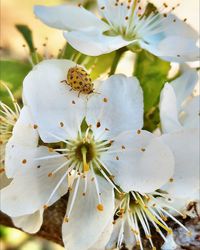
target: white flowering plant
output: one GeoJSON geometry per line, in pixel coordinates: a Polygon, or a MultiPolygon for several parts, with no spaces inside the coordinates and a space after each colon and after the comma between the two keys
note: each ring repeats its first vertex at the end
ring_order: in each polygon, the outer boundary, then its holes
{"type": "MultiPolygon", "coordinates": [[[[176,7],[164,3],[161,9],[146,1],[130,0],[98,0],[99,18],[81,5],[35,6],[34,11],[36,17],[49,26],[63,30],[67,42],[63,49],[53,58],[42,55],[35,49],[31,31],[26,25],[16,25],[27,43],[30,54],[29,61],[25,63],[1,60],[2,72],[1,76],[2,96],[0,105],[1,157],[1,211],[11,217],[15,226],[31,234],[38,232],[42,226],[44,214],[55,203],[59,203],[61,197],[65,200],[66,210],[61,222],[63,246],[68,250],[87,250],[120,249],[124,247],[131,249],[136,246],[140,249],[162,249],[171,250],[176,249],[177,245],[174,240],[172,222],[179,226],[192,238],[192,233],[183,222],[186,216],[198,217],[199,171],[199,96],[195,91],[198,79],[198,69],[189,67],[187,63],[198,60],[197,34],[184,20],[180,20],[173,12],[176,7]],[[133,55],[126,66],[132,70],[129,76],[125,75],[119,63],[127,60],[127,53],[133,55]],[[177,63],[179,70],[170,78],[171,62],[177,63]],[[155,233],[162,243],[158,247],[154,241],[155,233]],[[189,213],[188,206],[195,203],[194,213],[189,213]],[[149,242],[144,246],[145,238],[149,242]]],[[[52,223],[58,218],[51,216],[52,223]]]]}

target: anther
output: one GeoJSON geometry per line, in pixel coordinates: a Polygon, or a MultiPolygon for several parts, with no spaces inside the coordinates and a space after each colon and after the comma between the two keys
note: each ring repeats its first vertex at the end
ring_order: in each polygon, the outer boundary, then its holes
{"type": "Polygon", "coordinates": [[[64,123],[62,122],[60,122],[60,126],[63,127],[64,127],[64,123]]]}
{"type": "Polygon", "coordinates": [[[102,124],[98,121],[96,125],[96,126],[98,129],[101,125],[102,124]]]}
{"type": "Polygon", "coordinates": [[[108,102],[108,99],[107,98],[103,98],[103,102],[106,102],[104,103],[108,102]]]}
{"type": "Polygon", "coordinates": [[[38,127],[38,125],[34,124],[33,127],[35,129],[39,128],[38,127]]]}
{"type": "Polygon", "coordinates": [[[65,223],[68,223],[69,222],[69,218],[67,217],[65,217],[64,220],[65,223]]]}
{"type": "Polygon", "coordinates": [[[102,212],[104,210],[104,206],[102,204],[98,204],[97,206],[97,210],[102,212]]]}
{"type": "Polygon", "coordinates": [[[27,162],[26,158],[25,160],[24,158],[22,161],[22,164],[26,164],[27,162]]]}

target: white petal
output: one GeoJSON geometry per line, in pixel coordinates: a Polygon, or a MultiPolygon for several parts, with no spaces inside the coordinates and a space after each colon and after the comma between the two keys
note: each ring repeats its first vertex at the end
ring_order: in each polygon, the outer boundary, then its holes
{"type": "Polygon", "coordinates": [[[117,219],[114,225],[112,234],[107,245],[106,246],[106,250],[114,249],[116,247],[118,240],[120,230],[121,226],[121,225],[123,221],[120,217],[119,219],[117,219]]]}
{"type": "Polygon", "coordinates": [[[96,243],[90,248],[87,250],[104,250],[107,243],[108,242],[110,237],[113,230],[113,226],[112,222],[113,220],[109,222],[105,229],[100,236],[96,243]]]}
{"type": "Polygon", "coordinates": [[[143,95],[142,90],[137,79],[132,77],[127,77],[123,75],[115,75],[100,83],[94,90],[100,94],[95,94],[90,97],[88,102],[86,120],[89,125],[92,125],[92,129],[96,137],[99,137],[101,134],[101,139],[108,139],[113,137],[124,131],[134,129],[140,129],[143,125],[143,95]]]}
{"type": "Polygon", "coordinates": [[[113,232],[109,241],[107,245],[106,244],[106,249],[114,249],[116,246],[117,245],[120,234],[120,230],[122,226],[122,223],[124,223],[123,230],[124,228],[123,239],[123,243],[125,243],[127,249],[132,249],[134,245],[135,247],[136,241],[135,236],[131,230],[131,229],[126,217],[124,217],[127,215],[124,215],[124,216],[121,220],[121,218],[118,218],[115,222],[113,230],[113,232]]]}
{"type": "MultiPolygon", "coordinates": [[[[172,214],[174,216],[178,216],[180,215],[180,211],[183,215],[189,215],[190,217],[194,216],[195,212],[194,209],[191,209],[189,212],[188,209],[187,210],[188,206],[191,202],[199,202],[199,190],[198,188],[195,192],[191,192],[189,196],[189,197],[184,198],[180,198],[174,197],[176,198],[170,197],[166,200],[165,198],[165,203],[168,202],[170,206],[174,208],[174,209],[171,209],[170,210],[170,214],[172,214]],[[175,209],[176,209],[176,211],[174,210],[175,209]]],[[[164,203],[163,206],[164,207],[165,207],[164,203]]]]}
{"type": "Polygon", "coordinates": [[[170,83],[174,90],[176,97],[178,110],[180,109],[181,105],[186,98],[191,95],[198,80],[198,75],[196,70],[188,68],[183,74],[175,80],[170,83]]]}
{"type": "Polygon", "coordinates": [[[173,181],[161,188],[168,192],[172,198],[190,198],[191,194],[195,192],[199,187],[200,183],[199,178],[199,134],[198,129],[188,129],[164,135],[163,139],[172,151],[174,155],[175,161],[175,171],[173,177],[173,181]]]}
{"type": "Polygon", "coordinates": [[[198,52],[199,50],[196,44],[198,37],[197,33],[188,25],[173,15],[168,15],[168,17],[163,19],[161,28],[160,32],[153,35],[148,36],[148,32],[141,43],[141,46],[145,49],[158,56],[164,59],[164,60],[177,62],[196,61],[198,60],[198,52]],[[173,21],[176,19],[176,22],[173,21]]]}
{"type": "Polygon", "coordinates": [[[109,36],[105,35],[100,31],[102,30],[95,29],[88,31],[80,31],[64,32],[64,36],[70,44],[73,47],[77,50],[84,54],[92,56],[96,56],[104,54],[109,53],[118,49],[126,46],[132,43],[132,41],[128,41],[124,40],[121,36],[109,36]]]}
{"type": "Polygon", "coordinates": [[[117,27],[120,27],[121,33],[123,32],[122,29],[128,25],[126,17],[127,16],[130,14],[130,11],[128,11],[127,7],[129,6],[131,11],[132,7],[133,8],[134,1],[124,2],[123,4],[121,3],[118,4],[118,6],[116,6],[116,0],[108,0],[110,1],[104,0],[98,0],[98,8],[100,13],[104,19],[108,22],[110,26],[110,30],[117,29],[117,27]]]}
{"type": "Polygon", "coordinates": [[[61,140],[52,135],[55,135],[64,139],[68,138],[69,139],[77,136],[78,129],[85,115],[85,98],[81,96],[78,98],[78,92],[74,91],[69,91],[70,87],[65,83],[61,83],[61,81],[66,79],[69,68],[74,67],[76,64],[68,60],[46,60],[34,67],[34,68],[27,76],[24,81],[24,97],[32,113],[34,121],[38,126],[38,130],[41,137],[44,142],[56,142],[61,140]]]}
{"type": "Polygon", "coordinates": [[[178,119],[177,100],[174,91],[173,87],[166,83],[161,93],[160,100],[160,106],[159,104],[160,111],[160,115],[162,131],[165,133],[181,129],[181,125],[178,119]]]}
{"type": "MultiPolygon", "coordinates": [[[[52,155],[58,155],[55,153],[49,153],[47,147],[40,147],[36,149],[29,152],[31,156],[23,166],[19,164],[18,169],[12,182],[5,188],[1,192],[1,210],[6,213],[12,217],[16,217],[28,214],[31,214],[35,212],[45,205],[54,189],[59,181],[66,171],[66,169],[61,170],[54,175],[49,177],[49,174],[56,169],[67,160],[63,157],[56,158],[48,160],[36,160],[37,157],[42,157],[52,155]]],[[[57,191],[54,195],[49,203],[50,205],[62,196],[62,195],[67,192],[67,184],[65,179],[62,184],[65,185],[65,192],[62,186],[57,191]]],[[[16,156],[14,158],[18,159],[16,156]]]]}
{"type": "Polygon", "coordinates": [[[99,29],[103,31],[108,29],[108,25],[104,22],[99,19],[94,15],[92,13],[81,7],[70,5],[49,6],[51,7],[44,6],[39,6],[39,5],[34,7],[34,12],[37,17],[43,22],[48,25],[52,27],[64,30],[88,30],[92,28],[95,29],[99,29]]]}
{"type": "Polygon", "coordinates": [[[170,235],[167,235],[166,239],[167,239],[165,243],[162,245],[161,249],[164,250],[176,250],[178,246],[175,242],[173,236],[173,234],[168,234],[170,235]]]}
{"type": "Polygon", "coordinates": [[[186,103],[185,104],[183,107],[183,111],[181,115],[180,120],[184,128],[199,128],[200,120],[200,96],[195,96],[197,97],[194,97],[186,103]]]}
{"type": "MultiPolygon", "coordinates": [[[[110,184],[105,180],[101,177],[98,177],[98,182],[101,194],[102,203],[104,207],[104,211],[98,211],[97,209],[98,201],[94,181],[91,180],[90,174],[88,174],[88,184],[86,194],[85,196],[82,195],[84,188],[84,179],[81,178],[74,206],[70,215],[68,223],[64,223],[62,227],[62,235],[65,247],[66,248],[72,250],[86,250],[94,245],[97,241],[108,224],[111,220],[113,216],[114,212],[114,195],[113,190],[110,184]]],[[[69,210],[69,205],[72,198],[73,191],[69,198],[67,214],[69,210]]]]}
{"type": "Polygon", "coordinates": [[[198,59],[198,53],[199,49],[195,44],[194,42],[189,39],[175,36],[169,36],[171,37],[167,37],[164,39],[158,44],[151,44],[141,43],[141,47],[149,51],[157,56],[162,58],[163,60],[177,62],[181,63],[182,62],[197,61],[198,59]]]}
{"type": "Polygon", "coordinates": [[[34,234],[35,233],[40,229],[43,222],[43,214],[44,210],[42,208],[34,213],[29,215],[26,215],[18,217],[12,218],[12,220],[15,226],[19,228],[28,233],[34,234]]]}
{"type": "Polygon", "coordinates": [[[25,105],[21,110],[20,115],[13,129],[12,136],[13,140],[17,140],[17,141],[25,146],[30,147],[28,146],[36,147],[38,143],[38,139],[39,137],[36,127],[34,129],[34,125],[33,120],[31,116],[30,109],[25,105]]]}
{"type": "Polygon", "coordinates": [[[130,226],[127,220],[126,221],[124,227],[124,240],[125,244],[128,249],[133,249],[133,246],[137,245],[136,244],[136,240],[135,236],[131,230],[130,226]]]}
{"type": "Polygon", "coordinates": [[[152,192],[159,188],[166,183],[173,174],[174,161],[173,156],[171,152],[168,147],[164,144],[161,137],[157,137],[154,135],[146,131],[130,131],[120,134],[118,137],[114,138],[114,141],[108,151],[101,156],[101,160],[107,167],[115,177],[114,179],[115,183],[119,185],[125,192],[133,191],[137,191],[143,193],[152,192]]]}
{"type": "Polygon", "coordinates": [[[6,174],[9,178],[13,177],[17,169],[20,165],[24,165],[22,163],[23,159],[26,159],[29,163],[29,157],[33,157],[30,153],[31,149],[37,147],[38,142],[38,138],[39,138],[37,130],[34,126],[31,116],[29,108],[25,105],[21,110],[19,118],[16,123],[13,129],[12,137],[9,140],[6,146],[5,155],[5,166],[6,174]],[[23,150],[21,150],[21,146],[19,145],[23,145],[23,150]]]}
{"type": "Polygon", "coordinates": [[[197,40],[198,39],[198,35],[197,31],[196,31],[189,25],[185,22],[180,19],[176,16],[172,14],[168,14],[167,18],[163,18],[163,24],[166,36],[174,35],[175,34],[178,36],[183,37],[187,37],[191,39],[197,40]],[[175,18],[177,20],[174,22],[175,18]]]}

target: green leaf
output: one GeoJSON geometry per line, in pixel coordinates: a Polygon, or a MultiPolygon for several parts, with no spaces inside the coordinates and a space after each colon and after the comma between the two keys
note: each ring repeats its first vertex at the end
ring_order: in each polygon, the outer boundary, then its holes
{"type": "Polygon", "coordinates": [[[168,73],[170,69],[170,63],[162,60],[159,58],[155,56],[144,50],[143,51],[139,53],[136,60],[135,69],[135,75],[139,80],[144,93],[144,112],[148,112],[154,107],[158,104],[160,93],[164,85],[167,80],[168,73]]]}
{"type": "Polygon", "coordinates": [[[92,79],[93,80],[97,79],[101,74],[105,73],[109,70],[110,70],[112,64],[115,57],[116,52],[111,52],[113,53],[105,54],[100,56],[94,57],[90,57],[87,64],[84,66],[88,69],[92,69],[90,75],[92,79]]]}
{"type": "MultiPolygon", "coordinates": [[[[13,94],[16,95],[18,96],[16,97],[21,97],[21,93],[22,83],[25,77],[31,69],[31,66],[28,64],[23,63],[18,61],[14,61],[2,60],[0,62],[1,73],[0,71],[0,80],[5,82],[8,86],[13,94]]],[[[2,86],[0,89],[1,101],[6,102],[4,103],[9,104],[9,96],[6,90],[2,86]]]]}
{"type": "Polygon", "coordinates": [[[30,30],[28,26],[19,24],[17,25],[16,26],[17,30],[21,33],[27,43],[30,50],[30,52],[34,53],[35,52],[34,47],[32,35],[32,31],[30,30]]]}
{"type": "Polygon", "coordinates": [[[64,47],[62,52],[58,55],[58,58],[60,58],[72,60],[72,58],[73,56],[78,54],[79,52],[74,49],[68,42],[64,47]]]}

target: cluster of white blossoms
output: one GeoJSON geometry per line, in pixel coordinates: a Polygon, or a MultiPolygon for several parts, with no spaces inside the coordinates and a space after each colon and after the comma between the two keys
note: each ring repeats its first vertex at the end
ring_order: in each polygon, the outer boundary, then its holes
{"type": "MultiPolygon", "coordinates": [[[[199,140],[199,96],[194,97],[193,92],[197,82],[197,71],[186,66],[180,76],[170,83],[166,83],[160,95],[159,109],[161,126],[158,133],[152,133],[143,129],[144,106],[143,91],[137,78],[120,74],[112,75],[105,80],[97,79],[92,84],[86,69],[70,60],[60,59],[43,60],[31,70],[23,81],[23,107],[19,108],[10,92],[15,111],[1,102],[1,131],[5,137],[2,142],[4,161],[1,170],[11,180],[7,186],[1,189],[1,210],[12,218],[14,224],[28,233],[37,233],[43,222],[43,211],[68,193],[67,209],[62,226],[62,239],[67,250],[98,250],[120,248],[125,244],[128,249],[132,249],[136,244],[143,250],[142,238],[146,236],[152,249],[156,249],[150,231],[154,228],[166,243],[163,249],[174,250],[170,237],[173,233],[167,222],[168,217],[190,233],[192,233],[177,219],[177,215],[186,216],[188,203],[198,200],[199,184],[199,140]]],[[[196,34],[186,23],[181,21],[170,12],[164,15],[156,12],[146,16],[142,1],[99,0],[99,9],[103,17],[102,21],[82,7],[65,5],[53,7],[35,6],[35,13],[42,21],[51,26],[65,30],[64,35],[68,42],[79,51],[93,56],[111,52],[125,46],[133,47],[137,45],[166,60],[182,62],[197,60],[196,34]]],[[[164,3],[164,9],[169,7],[164,3]]]]}

